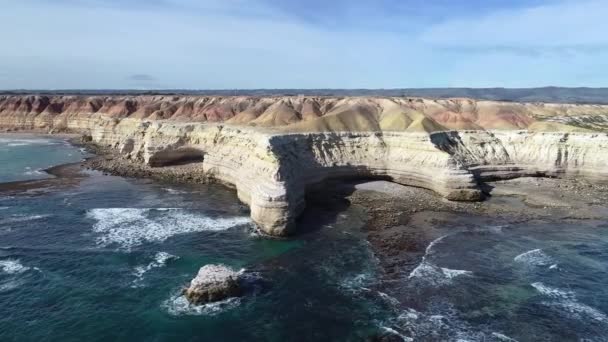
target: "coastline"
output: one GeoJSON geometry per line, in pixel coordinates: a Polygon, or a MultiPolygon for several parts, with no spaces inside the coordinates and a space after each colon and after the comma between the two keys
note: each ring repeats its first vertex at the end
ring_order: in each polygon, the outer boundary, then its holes
{"type": "MultiPolygon", "coordinates": [[[[363,228],[364,236],[379,267],[372,284],[365,287],[395,300],[394,307],[406,311],[406,304],[400,304],[400,299],[405,297],[403,284],[414,269],[420,266],[430,245],[445,234],[445,230],[435,228],[444,224],[450,227],[456,220],[485,227],[518,224],[536,221],[554,222],[558,220],[569,221],[574,225],[581,220],[605,220],[608,215],[608,184],[591,182],[582,178],[562,178],[525,177],[514,179],[490,182],[486,184],[491,197],[483,202],[452,202],[429,190],[379,180],[333,181],[315,193],[311,193],[308,200],[334,211],[337,216],[344,210],[344,204],[362,207],[368,216],[363,228]]],[[[147,178],[159,181],[181,184],[216,181],[205,176],[196,163],[156,168],[125,158],[113,149],[103,148],[72,137],[69,143],[87,148],[94,156],[83,162],[60,165],[44,170],[56,178],[0,184],[0,192],[35,194],[37,190],[47,191],[75,185],[87,176],[86,168],[113,175],[134,178],[147,178]]],[[[389,333],[373,336],[374,340],[390,340],[395,334],[389,333]]]]}
{"type": "Polygon", "coordinates": [[[464,216],[483,226],[506,225],[535,221],[553,221],[604,220],[608,214],[608,184],[591,183],[580,179],[558,179],[529,177],[489,183],[494,187],[493,195],[488,201],[477,203],[449,202],[428,190],[401,186],[387,182],[377,181],[355,185],[358,189],[345,196],[351,203],[364,207],[369,216],[365,229],[367,233],[367,239],[383,271],[379,279],[381,290],[398,297],[399,293],[399,281],[405,279],[408,275],[420,262],[425,253],[425,249],[435,240],[441,237],[437,231],[418,229],[422,226],[449,224],[464,216]]]}

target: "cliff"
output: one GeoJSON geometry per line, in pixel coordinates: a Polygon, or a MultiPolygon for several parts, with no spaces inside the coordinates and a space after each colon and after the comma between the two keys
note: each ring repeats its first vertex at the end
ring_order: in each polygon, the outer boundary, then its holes
{"type": "Polygon", "coordinates": [[[313,97],[287,96],[265,97],[162,96],[22,96],[2,95],[0,99],[0,117],[5,127],[20,127],[65,129],[68,121],[87,119],[94,114],[117,119],[132,118],[137,119],[216,123],[268,127],[284,132],[369,131],[401,131],[430,132],[450,130],[495,130],[528,129],[538,131],[583,131],[587,129],[605,129],[608,116],[608,105],[523,103],[472,100],[462,98],[450,99],[435,99],[388,97],[313,97]]]}
{"type": "Polygon", "coordinates": [[[544,120],[557,117],[602,116],[608,107],[587,105],[516,104],[463,99],[437,100],[395,98],[289,98],[91,97],[0,97],[0,127],[6,129],[68,130],[90,135],[95,143],[116,149],[127,158],[145,163],[161,173],[164,168],[187,163],[189,172],[198,173],[235,186],[240,199],[250,206],[252,219],[269,235],[287,235],[293,233],[295,220],[305,206],[305,193],[330,178],[363,177],[387,179],[397,183],[430,189],[451,200],[474,201],[484,198],[479,183],[489,179],[518,177],[524,175],[547,176],[578,175],[598,179],[608,179],[608,134],[544,120]],[[534,127],[551,127],[562,132],[533,132],[534,127]],[[456,126],[460,130],[447,130],[456,126]]]}

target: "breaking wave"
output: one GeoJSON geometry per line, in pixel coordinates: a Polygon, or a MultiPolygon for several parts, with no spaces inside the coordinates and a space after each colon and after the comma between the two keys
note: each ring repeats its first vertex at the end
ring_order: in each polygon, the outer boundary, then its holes
{"type": "Polygon", "coordinates": [[[32,268],[22,265],[19,260],[8,259],[6,260],[0,260],[0,269],[3,273],[12,275],[15,274],[20,274],[32,269],[32,268]]]}
{"type": "Polygon", "coordinates": [[[30,167],[26,167],[25,170],[24,175],[31,176],[38,176],[47,175],[47,173],[46,173],[40,169],[33,169],[30,167]]]}
{"type": "Polygon", "coordinates": [[[187,191],[179,190],[171,188],[163,188],[163,190],[171,194],[184,194],[188,193],[187,191]]]}
{"type": "Polygon", "coordinates": [[[156,268],[160,268],[165,266],[169,260],[175,260],[180,258],[176,256],[165,252],[159,252],[155,254],[154,261],[150,262],[148,265],[136,266],[133,273],[136,278],[132,283],[132,287],[141,287],[144,276],[147,272],[151,270],[156,268]]]}
{"type": "Polygon", "coordinates": [[[450,284],[454,278],[461,276],[472,276],[473,272],[465,270],[457,270],[439,267],[427,259],[433,252],[433,247],[450,235],[445,235],[431,242],[427,247],[421,262],[415,269],[410,272],[408,279],[421,279],[429,283],[434,286],[440,286],[450,284]]]}
{"type": "Polygon", "coordinates": [[[217,231],[226,230],[233,227],[250,223],[250,219],[246,217],[213,218],[200,214],[191,213],[183,209],[167,208],[154,209],[122,208],[102,208],[89,210],[86,216],[97,221],[93,226],[93,231],[100,234],[97,240],[98,245],[107,246],[115,244],[127,249],[149,242],[156,242],[163,241],[175,235],[206,231],[217,231]]]}
{"type": "Polygon", "coordinates": [[[542,302],[546,306],[558,309],[562,313],[572,319],[585,321],[590,319],[596,322],[604,324],[608,323],[608,316],[604,313],[597,309],[582,303],[577,300],[574,292],[559,289],[547,286],[542,283],[539,282],[531,284],[537,291],[554,300],[542,302]]]}
{"type": "Polygon", "coordinates": [[[349,292],[356,293],[362,291],[369,291],[368,285],[369,287],[373,280],[373,275],[370,273],[361,273],[347,278],[346,278],[340,282],[340,287],[349,292]]]}
{"type": "Polygon", "coordinates": [[[49,217],[52,215],[12,215],[9,217],[4,219],[0,219],[0,224],[16,223],[33,221],[38,220],[44,219],[49,217]]]}
{"type": "Polygon", "coordinates": [[[485,329],[480,330],[473,327],[464,320],[459,317],[460,313],[449,304],[443,304],[430,312],[420,312],[410,308],[401,313],[393,324],[394,328],[387,329],[383,325],[382,329],[400,337],[405,341],[429,340],[436,341],[506,341],[511,342],[517,341],[501,333],[485,329]]]}
{"type": "Polygon", "coordinates": [[[42,139],[38,138],[34,139],[18,138],[10,139],[12,138],[0,138],[0,144],[4,144],[10,147],[26,146],[33,145],[54,145],[60,143],[60,141],[49,139],[42,139]]]}
{"type": "Polygon", "coordinates": [[[241,298],[235,297],[218,302],[201,305],[194,305],[189,302],[186,297],[181,294],[181,292],[172,296],[161,304],[161,307],[168,313],[173,316],[198,316],[202,315],[207,316],[213,316],[234,308],[240,305],[241,301],[241,298]]]}
{"type": "Polygon", "coordinates": [[[556,264],[555,263],[554,259],[549,256],[540,249],[534,249],[521,254],[516,256],[513,260],[516,262],[522,263],[531,266],[545,267],[549,267],[556,264]]]}

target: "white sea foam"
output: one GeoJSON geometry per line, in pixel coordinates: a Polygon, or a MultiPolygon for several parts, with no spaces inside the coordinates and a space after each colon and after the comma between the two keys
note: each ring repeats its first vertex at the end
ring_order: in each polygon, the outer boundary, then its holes
{"type": "MultiPolygon", "coordinates": [[[[0,260],[0,269],[3,273],[8,274],[20,274],[32,269],[32,268],[22,265],[19,260],[8,259],[6,260],[0,260]]],[[[37,268],[33,268],[36,269],[37,271],[37,268]]]]}
{"type": "Polygon", "coordinates": [[[423,280],[433,286],[442,286],[451,284],[454,278],[462,276],[472,276],[473,272],[465,270],[457,270],[439,267],[424,259],[409,275],[408,279],[413,279],[415,278],[423,280]]]}
{"type": "Polygon", "coordinates": [[[432,255],[434,246],[450,235],[445,235],[431,242],[427,247],[421,262],[415,269],[410,272],[408,279],[412,279],[416,278],[424,280],[434,286],[440,286],[450,284],[454,278],[462,276],[472,276],[473,272],[465,270],[458,270],[439,267],[427,259],[432,255]]]}
{"type": "Polygon", "coordinates": [[[361,273],[354,276],[346,278],[340,283],[340,287],[341,287],[350,292],[369,291],[367,287],[371,283],[372,277],[372,273],[361,273]]]}
{"type": "Polygon", "coordinates": [[[431,254],[433,247],[450,235],[444,235],[432,241],[427,247],[425,251],[425,257],[431,254]]]}
{"type": "Polygon", "coordinates": [[[605,324],[608,323],[608,316],[604,313],[597,309],[582,303],[575,301],[565,301],[556,303],[552,302],[548,303],[544,303],[545,305],[552,306],[559,308],[564,312],[570,317],[574,319],[581,320],[586,320],[591,319],[597,322],[605,324]]]}
{"type": "Polygon", "coordinates": [[[123,208],[90,209],[86,216],[97,221],[93,226],[93,230],[100,235],[97,240],[98,244],[104,246],[115,244],[128,249],[146,242],[154,242],[163,241],[172,236],[182,234],[205,231],[219,231],[250,223],[250,219],[246,217],[213,218],[200,214],[192,213],[182,209],[169,208],[153,209],[123,208]]]}
{"type": "Polygon", "coordinates": [[[457,270],[445,268],[441,268],[441,270],[444,276],[448,279],[452,279],[459,276],[471,276],[473,273],[471,271],[463,270],[457,270]]]}
{"type": "Polygon", "coordinates": [[[9,217],[4,219],[0,219],[0,224],[14,223],[27,222],[31,221],[40,220],[50,217],[52,215],[12,215],[9,217]]]}
{"type": "Polygon", "coordinates": [[[57,140],[45,139],[38,139],[16,138],[0,138],[0,144],[6,144],[6,146],[13,147],[33,145],[52,145],[57,143],[57,140]]]}
{"type": "Polygon", "coordinates": [[[18,288],[24,284],[25,283],[23,280],[19,279],[13,279],[15,278],[2,282],[0,282],[0,293],[10,291],[18,288]]]}
{"type": "Polygon", "coordinates": [[[607,324],[608,322],[608,316],[604,313],[597,309],[582,303],[577,300],[574,292],[550,287],[542,283],[538,282],[536,283],[530,284],[539,292],[544,295],[553,299],[553,301],[546,301],[542,303],[547,306],[559,309],[559,311],[565,314],[570,318],[580,320],[588,320],[590,319],[600,323],[607,324]]]}
{"type": "Polygon", "coordinates": [[[501,333],[496,332],[492,332],[490,336],[494,337],[500,341],[509,342],[516,342],[518,341],[505,335],[501,333]]]}
{"type": "Polygon", "coordinates": [[[150,262],[149,264],[135,267],[133,274],[136,278],[132,283],[132,287],[140,287],[146,273],[151,270],[156,268],[160,268],[165,266],[169,260],[175,260],[180,258],[176,256],[165,252],[159,252],[155,254],[154,261],[150,262]]]}
{"type": "Polygon", "coordinates": [[[552,298],[559,299],[575,299],[575,294],[571,291],[567,291],[547,286],[541,282],[537,282],[530,285],[542,294],[552,298]]]}
{"type": "Polygon", "coordinates": [[[230,309],[237,307],[241,302],[241,298],[234,297],[218,302],[201,305],[194,305],[190,303],[186,297],[180,294],[176,294],[161,304],[161,307],[165,309],[171,316],[197,315],[213,316],[230,309]]]}
{"type": "Polygon", "coordinates": [[[542,267],[549,266],[555,264],[554,260],[540,249],[535,249],[523,253],[515,257],[514,260],[516,262],[531,266],[535,266],[542,267]]]}
{"type": "Polygon", "coordinates": [[[402,341],[406,342],[410,342],[415,340],[411,338],[404,335],[400,333],[394,329],[389,327],[383,326],[379,327],[384,331],[402,339],[402,341]]]}
{"type": "Polygon", "coordinates": [[[26,167],[23,175],[34,176],[46,175],[47,174],[43,171],[39,169],[33,169],[30,167],[26,167]]]}
{"type": "Polygon", "coordinates": [[[493,233],[499,234],[503,233],[503,229],[509,227],[506,225],[495,225],[493,226],[489,226],[487,227],[488,231],[492,232],[493,233]]]}
{"type": "Polygon", "coordinates": [[[171,194],[182,194],[189,193],[186,191],[180,190],[169,188],[164,188],[162,189],[171,194]]]}
{"type": "Polygon", "coordinates": [[[0,207],[0,210],[6,210],[10,208],[11,207],[4,206],[2,207],[0,207]]]}
{"type": "Polygon", "coordinates": [[[398,305],[400,304],[399,300],[385,293],[378,291],[378,295],[384,300],[394,306],[398,305]]]}
{"type": "MultiPolygon", "coordinates": [[[[392,323],[403,331],[406,331],[411,338],[415,341],[419,340],[448,341],[495,341],[500,339],[490,331],[479,330],[473,327],[468,323],[460,318],[460,314],[451,304],[445,303],[437,307],[426,313],[417,311],[413,309],[408,309],[398,316],[398,318],[392,323]]],[[[503,341],[514,341],[508,339],[503,341]]]]}

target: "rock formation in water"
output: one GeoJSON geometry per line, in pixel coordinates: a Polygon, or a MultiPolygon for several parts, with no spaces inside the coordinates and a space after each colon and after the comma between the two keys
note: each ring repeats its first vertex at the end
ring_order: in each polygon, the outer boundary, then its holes
{"type": "Polygon", "coordinates": [[[191,282],[188,288],[184,290],[184,295],[192,304],[199,305],[223,300],[232,297],[236,297],[240,296],[242,292],[239,283],[239,273],[223,265],[206,265],[200,269],[196,277],[191,282]]]}
{"type": "Polygon", "coordinates": [[[408,98],[244,97],[132,96],[128,97],[32,96],[0,96],[0,128],[18,130],[71,131],[88,135],[97,144],[117,149],[126,158],[145,163],[158,173],[171,167],[171,172],[195,173],[234,186],[240,199],[250,206],[252,219],[269,235],[287,235],[293,233],[296,219],[305,207],[305,192],[329,179],[348,177],[378,178],[432,190],[450,200],[469,201],[480,200],[484,196],[479,183],[489,179],[525,176],[582,176],[598,179],[608,179],[608,134],[602,131],[602,121],[608,113],[608,105],[527,104],[463,99],[435,100],[408,98]],[[595,124],[582,126],[580,122],[595,124]]]}

